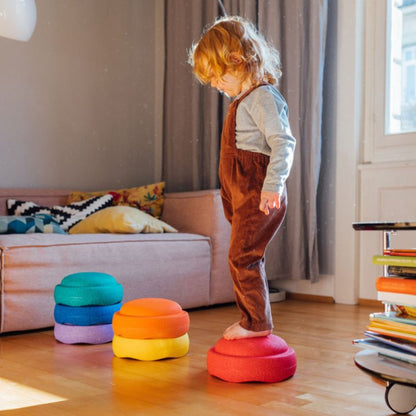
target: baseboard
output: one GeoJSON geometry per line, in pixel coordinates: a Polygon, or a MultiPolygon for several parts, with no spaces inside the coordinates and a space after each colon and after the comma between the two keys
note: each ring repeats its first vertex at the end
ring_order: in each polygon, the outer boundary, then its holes
{"type": "Polygon", "coordinates": [[[358,305],[367,306],[369,306],[382,310],[384,309],[384,305],[378,300],[374,299],[370,299],[360,298],[358,300],[358,305]]]}
{"type": "MultiPolygon", "coordinates": [[[[311,302],[326,303],[335,303],[334,297],[328,296],[314,295],[297,293],[291,292],[286,292],[286,299],[298,300],[311,302]]],[[[371,299],[359,298],[358,301],[358,305],[365,306],[370,306],[379,310],[384,310],[384,305],[379,301],[375,299],[371,299]]]]}
{"type": "Polygon", "coordinates": [[[310,302],[327,303],[335,303],[335,301],[333,297],[329,296],[316,295],[306,294],[296,293],[290,292],[286,292],[286,299],[298,300],[310,302]]]}

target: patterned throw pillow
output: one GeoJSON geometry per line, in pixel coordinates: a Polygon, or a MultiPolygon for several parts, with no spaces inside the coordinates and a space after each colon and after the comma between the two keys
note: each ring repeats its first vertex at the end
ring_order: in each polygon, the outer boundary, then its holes
{"type": "Polygon", "coordinates": [[[70,194],[67,201],[68,204],[80,201],[96,196],[101,196],[107,194],[111,194],[113,197],[113,205],[118,206],[130,206],[141,210],[157,218],[160,218],[162,214],[164,199],[165,182],[161,182],[153,184],[138,187],[115,190],[89,192],[75,191],[70,194]]]}
{"type": "Polygon", "coordinates": [[[33,216],[39,213],[51,215],[59,224],[64,231],[68,231],[73,226],[90,215],[104,208],[111,206],[113,198],[112,195],[103,195],[105,196],[91,198],[87,200],[63,206],[43,207],[29,201],[21,201],[10,199],[7,202],[8,211],[9,215],[26,216],[33,216]]]}
{"type": "Polygon", "coordinates": [[[52,216],[45,214],[38,214],[32,217],[22,216],[0,216],[0,234],[42,233],[53,233],[66,234],[52,216]]]}

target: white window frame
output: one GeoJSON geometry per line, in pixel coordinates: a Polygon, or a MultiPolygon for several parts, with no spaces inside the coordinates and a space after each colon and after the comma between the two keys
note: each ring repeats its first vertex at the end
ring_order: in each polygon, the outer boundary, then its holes
{"type": "MultiPolygon", "coordinates": [[[[416,45],[413,45],[408,51],[413,54],[412,60],[411,60],[409,64],[408,62],[406,67],[404,64],[404,68],[412,67],[412,69],[415,74],[415,83],[416,81],[416,45]]],[[[411,98],[416,99],[416,91],[414,91],[415,96],[411,98]]],[[[405,72],[404,70],[403,72],[405,72]]]]}
{"type": "Polygon", "coordinates": [[[388,0],[365,0],[365,72],[364,95],[365,103],[363,153],[363,163],[393,162],[402,161],[416,161],[416,133],[385,134],[385,122],[386,72],[387,52],[386,48],[387,30],[388,0]]]}

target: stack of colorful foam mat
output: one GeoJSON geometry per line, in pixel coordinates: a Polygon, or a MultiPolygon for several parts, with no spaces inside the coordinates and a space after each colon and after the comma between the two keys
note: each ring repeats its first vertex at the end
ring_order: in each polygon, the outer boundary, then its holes
{"type": "Polygon", "coordinates": [[[122,285],[117,282],[114,277],[108,274],[96,272],[83,272],[67,275],[55,288],[54,294],[55,304],[54,314],[55,324],[54,333],[56,340],[66,344],[99,344],[111,342],[113,337],[112,321],[114,313],[120,310],[123,293],[122,285]]]}
{"type": "Polygon", "coordinates": [[[114,355],[120,358],[130,358],[145,361],[150,361],[168,358],[177,358],[186,355],[189,349],[189,339],[188,332],[190,323],[188,313],[182,309],[179,304],[171,300],[159,298],[141,298],[124,303],[119,312],[114,313],[113,322],[114,337],[112,346],[114,355]]]}

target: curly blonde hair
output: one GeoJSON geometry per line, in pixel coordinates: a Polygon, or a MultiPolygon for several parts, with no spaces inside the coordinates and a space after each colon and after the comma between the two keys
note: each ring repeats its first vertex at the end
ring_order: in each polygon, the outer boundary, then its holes
{"type": "Polygon", "coordinates": [[[235,74],[240,73],[243,79],[249,78],[254,85],[264,82],[276,85],[282,73],[280,69],[281,65],[279,52],[260,34],[252,23],[238,16],[226,16],[218,19],[204,31],[200,40],[191,47],[188,57],[188,62],[192,65],[194,74],[202,84],[207,84],[214,78],[220,78],[228,72],[235,74]]]}

